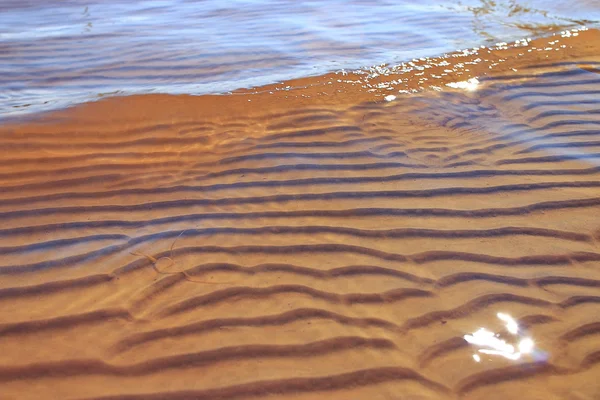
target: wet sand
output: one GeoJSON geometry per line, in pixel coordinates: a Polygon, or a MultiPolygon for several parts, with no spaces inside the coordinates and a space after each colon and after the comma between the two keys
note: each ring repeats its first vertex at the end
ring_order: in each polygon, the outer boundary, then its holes
{"type": "Polygon", "coordinates": [[[418,68],[367,79],[365,75],[324,75],[224,96],[180,96],[154,95],[114,98],[1,126],[0,193],[0,379],[3,398],[118,399],[318,399],[594,399],[600,397],[600,272],[600,151],[598,110],[600,106],[600,32],[589,29],[576,38],[548,37],[519,48],[497,49],[486,53],[487,61],[458,66],[482,57],[483,52],[428,61],[427,74],[441,76],[430,86],[418,68]],[[514,360],[480,352],[463,337],[483,327],[514,340],[496,317],[499,311],[517,319],[521,335],[533,339],[536,351],[514,360]],[[476,77],[480,80],[474,91],[447,88],[445,84],[476,77]],[[369,91],[377,82],[396,90],[369,91]],[[397,91],[429,89],[410,96],[397,91]],[[398,95],[392,102],[382,100],[388,92],[398,95]]]}

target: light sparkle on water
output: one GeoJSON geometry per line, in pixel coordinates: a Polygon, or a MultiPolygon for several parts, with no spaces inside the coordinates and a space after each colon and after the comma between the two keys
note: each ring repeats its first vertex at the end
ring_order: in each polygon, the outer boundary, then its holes
{"type": "MultiPolygon", "coordinates": [[[[523,355],[532,354],[535,349],[535,342],[529,337],[521,335],[519,326],[516,320],[506,313],[497,313],[497,317],[505,323],[506,330],[511,334],[515,336],[518,341],[516,346],[499,337],[500,335],[482,327],[471,334],[464,335],[463,337],[468,343],[480,347],[477,352],[483,354],[500,356],[513,361],[519,360],[523,355]]],[[[477,362],[481,362],[481,356],[475,353],[472,358],[477,362]]]]}
{"type": "Polygon", "coordinates": [[[477,78],[471,78],[467,80],[459,82],[454,82],[446,84],[446,86],[458,89],[463,89],[469,91],[473,91],[477,90],[478,86],[479,86],[480,82],[477,78]]]}

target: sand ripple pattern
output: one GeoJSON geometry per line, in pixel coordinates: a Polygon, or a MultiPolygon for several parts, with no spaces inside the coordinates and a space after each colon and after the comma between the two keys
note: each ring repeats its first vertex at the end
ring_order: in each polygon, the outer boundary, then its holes
{"type": "Polygon", "coordinates": [[[549,65],[534,65],[516,75],[487,78],[476,93],[441,93],[349,107],[300,108],[288,111],[186,121],[140,120],[135,123],[87,125],[29,125],[4,130],[0,164],[0,381],[5,398],[116,399],[333,399],[366,398],[472,399],[531,398],[599,398],[600,359],[600,73],[600,64],[592,59],[549,65]],[[497,311],[513,315],[546,355],[544,359],[507,360],[490,358],[476,364],[463,334],[494,324],[497,311]]]}

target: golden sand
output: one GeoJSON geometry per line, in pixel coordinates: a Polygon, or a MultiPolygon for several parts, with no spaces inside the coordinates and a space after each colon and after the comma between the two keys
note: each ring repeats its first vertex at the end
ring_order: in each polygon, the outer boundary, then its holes
{"type": "Polygon", "coordinates": [[[483,52],[416,62],[433,65],[425,71],[438,77],[434,84],[424,83],[419,68],[377,76],[331,74],[223,96],[182,96],[152,95],[114,98],[0,127],[3,152],[0,157],[0,398],[223,399],[600,399],[600,251],[597,244],[600,236],[600,32],[588,29],[575,38],[548,37],[525,46],[486,50],[487,61],[456,67],[482,57],[483,52]],[[464,338],[483,327],[511,343],[530,337],[535,347],[514,360],[484,351],[464,338]],[[473,91],[447,88],[446,84],[476,78],[480,81],[473,91]],[[512,315],[520,327],[515,335],[496,314],[512,315]],[[394,86],[394,91],[369,91],[377,83],[394,86]],[[426,89],[410,96],[397,91],[426,89]],[[382,100],[387,93],[398,95],[392,102],[382,100]],[[552,45],[553,51],[525,51],[552,45]]]}

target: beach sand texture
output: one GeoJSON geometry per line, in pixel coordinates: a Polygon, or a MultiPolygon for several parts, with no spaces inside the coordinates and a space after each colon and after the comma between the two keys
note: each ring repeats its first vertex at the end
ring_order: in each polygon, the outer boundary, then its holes
{"type": "MultiPolygon", "coordinates": [[[[378,399],[600,399],[600,46],[600,32],[591,29],[569,47],[515,57],[506,49],[506,62],[482,78],[483,62],[457,80],[480,77],[475,91],[446,88],[457,76],[442,78],[443,91],[428,90],[387,101],[334,75],[300,80],[305,88],[282,92],[276,86],[224,96],[137,96],[110,99],[1,126],[0,183],[0,397],[4,399],[378,399]],[[483,327],[515,340],[496,316],[500,311],[518,320],[521,336],[533,339],[535,350],[515,360],[480,352],[463,337],[483,327]]],[[[419,86],[418,70],[405,74],[407,89],[419,86]]]]}

